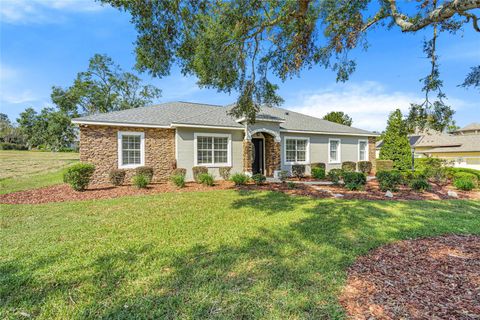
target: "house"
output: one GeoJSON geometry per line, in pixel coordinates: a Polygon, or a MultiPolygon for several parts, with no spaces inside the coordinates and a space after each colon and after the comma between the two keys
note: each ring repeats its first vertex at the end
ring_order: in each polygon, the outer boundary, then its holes
{"type": "Polygon", "coordinates": [[[338,124],[281,108],[271,107],[261,107],[254,124],[250,124],[244,119],[235,119],[227,113],[232,106],[220,106],[186,102],[172,102],[152,106],[94,115],[73,119],[73,123],[78,124],[80,129],[80,160],[95,164],[96,170],[92,182],[98,184],[108,182],[108,174],[113,169],[126,169],[129,176],[135,167],[146,165],[155,168],[154,181],[166,181],[175,167],[187,169],[187,180],[193,179],[192,166],[206,166],[216,178],[220,178],[218,168],[226,166],[232,167],[232,172],[259,173],[272,177],[277,170],[290,170],[293,164],[306,164],[306,172],[310,172],[310,164],[319,162],[326,163],[327,169],[340,168],[343,161],[375,160],[375,141],[377,134],[364,130],[338,124]]]}
{"type": "MultiPolygon", "coordinates": [[[[449,134],[431,130],[421,133],[413,134],[409,136],[411,146],[416,158],[427,157],[434,157],[441,158],[446,160],[456,167],[470,168],[480,170],[480,124],[476,123],[472,123],[449,134]]],[[[383,142],[379,141],[376,146],[377,152],[377,158],[383,142]]]]}

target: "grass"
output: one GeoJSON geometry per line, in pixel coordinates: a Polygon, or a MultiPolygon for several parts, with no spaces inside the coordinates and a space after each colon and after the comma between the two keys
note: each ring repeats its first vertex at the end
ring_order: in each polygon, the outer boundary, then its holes
{"type": "Polygon", "coordinates": [[[162,194],[106,200],[35,205],[4,205],[0,207],[0,319],[16,318],[22,313],[41,319],[113,318],[188,319],[248,319],[255,318],[278,319],[336,319],[345,317],[337,299],[346,278],[346,268],[359,256],[371,249],[392,241],[450,233],[467,234],[480,234],[480,201],[413,201],[409,202],[379,201],[316,200],[302,197],[293,197],[273,192],[239,192],[225,191],[162,194]]]}
{"type": "Polygon", "coordinates": [[[37,188],[62,183],[62,173],[64,168],[78,160],[78,153],[47,152],[25,151],[8,151],[0,150],[0,194],[28,189],[37,188]]]}

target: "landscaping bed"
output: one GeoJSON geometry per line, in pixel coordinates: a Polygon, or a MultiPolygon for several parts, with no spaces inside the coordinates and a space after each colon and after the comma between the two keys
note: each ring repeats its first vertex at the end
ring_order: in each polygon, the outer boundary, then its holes
{"type": "Polygon", "coordinates": [[[402,241],[390,244],[373,251],[367,255],[359,258],[353,266],[349,268],[347,284],[340,298],[341,303],[344,307],[349,317],[356,319],[477,319],[480,314],[480,236],[464,236],[450,235],[434,238],[402,241]]]}

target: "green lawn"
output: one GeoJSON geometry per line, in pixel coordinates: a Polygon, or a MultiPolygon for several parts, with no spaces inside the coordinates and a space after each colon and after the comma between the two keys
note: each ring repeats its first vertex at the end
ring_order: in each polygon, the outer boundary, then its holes
{"type": "Polygon", "coordinates": [[[64,168],[77,161],[79,157],[78,153],[47,152],[29,151],[10,151],[0,150],[0,194],[28,189],[37,188],[62,183],[62,173],[64,168]]]}
{"type": "Polygon", "coordinates": [[[360,255],[375,247],[395,240],[452,233],[480,233],[480,201],[446,201],[378,202],[335,200],[317,200],[271,192],[212,191],[205,193],[174,193],[96,201],[61,203],[42,205],[4,205],[0,207],[0,319],[18,318],[21,312],[40,319],[129,318],[174,319],[247,319],[256,318],[279,319],[336,319],[345,316],[336,299],[346,278],[346,268],[360,255]]]}

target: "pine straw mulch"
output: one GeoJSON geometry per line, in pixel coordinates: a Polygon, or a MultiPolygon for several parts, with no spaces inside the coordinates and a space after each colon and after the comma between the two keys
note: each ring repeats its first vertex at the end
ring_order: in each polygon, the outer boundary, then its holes
{"type": "MultiPolygon", "coordinates": [[[[93,186],[82,192],[75,191],[65,184],[49,186],[43,188],[20,191],[8,194],[4,194],[0,195],[0,203],[5,204],[37,204],[55,202],[75,201],[101,199],[116,198],[124,196],[153,194],[169,192],[182,192],[203,191],[226,190],[230,189],[239,190],[258,190],[282,192],[286,194],[298,196],[306,196],[316,198],[333,198],[335,194],[341,194],[343,199],[384,200],[430,200],[453,199],[447,195],[448,187],[434,186],[431,191],[420,193],[412,191],[406,188],[402,188],[397,192],[394,193],[394,197],[390,199],[385,197],[385,193],[379,189],[376,181],[372,180],[367,183],[364,191],[349,191],[341,186],[316,186],[300,184],[296,184],[294,189],[289,189],[287,184],[275,183],[267,183],[258,187],[252,183],[244,186],[235,187],[232,182],[226,181],[216,181],[214,186],[210,187],[191,182],[187,183],[185,188],[178,188],[169,183],[161,183],[149,185],[146,189],[138,189],[130,185],[117,187],[107,186],[93,186]]],[[[480,191],[462,192],[456,190],[460,199],[480,199],[480,191]]]]}
{"type": "Polygon", "coordinates": [[[349,274],[346,286],[341,294],[340,301],[350,318],[355,319],[480,319],[480,236],[466,236],[448,235],[434,238],[401,241],[384,246],[358,259],[349,269],[349,274]]]}

